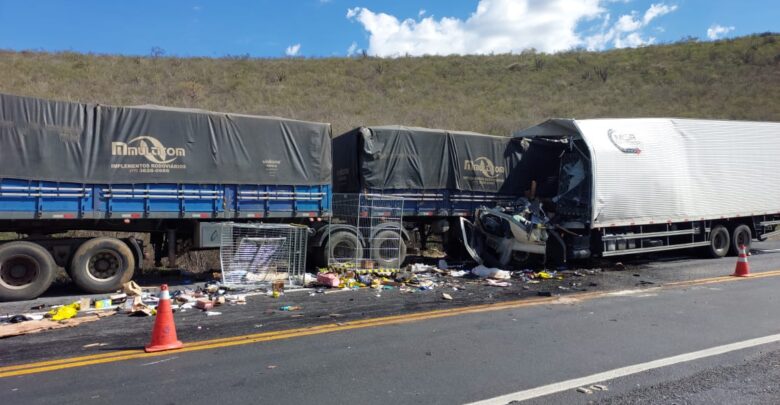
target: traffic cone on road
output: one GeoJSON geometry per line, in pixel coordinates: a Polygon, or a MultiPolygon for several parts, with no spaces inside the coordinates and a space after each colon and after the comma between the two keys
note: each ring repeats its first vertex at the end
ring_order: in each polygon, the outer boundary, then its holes
{"type": "Polygon", "coordinates": [[[740,277],[748,277],[750,272],[749,265],[747,257],[747,248],[743,245],[739,245],[739,255],[738,260],[736,264],[736,268],[733,276],[740,277]]]}
{"type": "Polygon", "coordinates": [[[161,287],[161,294],[160,294],[156,317],[152,333],[152,338],[150,344],[145,347],[145,352],[155,352],[183,348],[182,342],[177,339],[168,286],[164,283],[161,287]]]}

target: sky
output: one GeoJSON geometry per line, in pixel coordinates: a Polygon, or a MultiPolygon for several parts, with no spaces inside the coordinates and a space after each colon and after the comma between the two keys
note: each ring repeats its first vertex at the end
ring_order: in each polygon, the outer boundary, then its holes
{"type": "Polygon", "coordinates": [[[519,53],[531,47],[540,52],[553,53],[577,48],[600,50],[666,43],[690,37],[706,41],[769,31],[780,32],[780,3],[776,0],[428,0],[411,1],[391,0],[197,0],[136,0],[130,1],[78,0],[0,0],[0,49],[58,51],[106,54],[222,57],[227,56],[271,57],[341,57],[365,53],[384,57],[462,54],[519,53]]]}

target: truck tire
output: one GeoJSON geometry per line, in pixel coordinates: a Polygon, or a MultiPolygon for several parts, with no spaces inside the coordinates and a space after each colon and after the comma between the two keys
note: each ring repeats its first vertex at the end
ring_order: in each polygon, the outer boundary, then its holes
{"type": "Polygon", "coordinates": [[[332,259],[337,262],[353,262],[363,259],[363,248],[362,244],[355,233],[348,231],[337,231],[332,233],[326,241],[323,247],[323,256],[324,266],[327,266],[328,262],[332,259]]]}
{"type": "Polygon", "coordinates": [[[398,269],[404,261],[406,257],[406,246],[399,232],[388,229],[378,231],[371,240],[370,251],[370,256],[373,261],[376,261],[379,268],[385,268],[398,269]]]}
{"type": "Polygon", "coordinates": [[[136,263],[131,250],[125,243],[115,238],[99,237],[87,241],[80,246],[74,254],[69,273],[74,282],[84,291],[92,293],[105,293],[115,291],[132,278],[136,263]]]}
{"type": "Polygon", "coordinates": [[[0,301],[11,301],[35,299],[47,290],[53,282],[56,265],[54,259],[46,249],[39,245],[29,242],[19,241],[4,244],[0,246],[0,301]]]}
{"type": "Polygon", "coordinates": [[[713,258],[722,258],[729,252],[730,246],[730,236],[728,231],[723,225],[716,225],[712,227],[710,234],[709,246],[707,248],[708,255],[713,258]]]}
{"type": "Polygon", "coordinates": [[[749,226],[744,224],[740,224],[733,229],[731,234],[731,238],[730,249],[729,254],[735,256],[739,255],[739,246],[744,245],[749,253],[752,239],[752,232],[749,226]]]}

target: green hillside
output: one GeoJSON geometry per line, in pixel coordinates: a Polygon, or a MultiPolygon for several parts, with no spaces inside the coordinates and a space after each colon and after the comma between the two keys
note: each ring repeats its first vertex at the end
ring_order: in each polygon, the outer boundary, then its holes
{"type": "Polygon", "coordinates": [[[290,59],[135,57],[62,53],[0,51],[0,91],[15,94],[109,104],[157,104],[332,122],[335,134],[365,124],[402,124],[506,134],[552,117],[611,117],[666,116],[780,121],[780,34],[765,34],[715,42],[689,42],[603,52],[574,51],[550,55],[529,52],[519,55],[377,58],[368,57],[312,59],[290,59]]]}

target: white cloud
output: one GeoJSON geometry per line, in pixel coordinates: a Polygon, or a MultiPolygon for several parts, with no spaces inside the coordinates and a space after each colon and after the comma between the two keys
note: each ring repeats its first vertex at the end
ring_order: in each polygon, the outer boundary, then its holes
{"type": "Polygon", "coordinates": [[[730,32],[735,30],[734,26],[725,27],[718,24],[714,24],[708,28],[707,33],[707,37],[711,40],[716,40],[722,37],[730,32]]]}
{"type": "Polygon", "coordinates": [[[373,55],[383,56],[416,55],[476,54],[520,52],[531,47],[546,52],[566,50],[584,44],[584,40],[576,31],[577,25],[583,21],[593,19],[606,12],[601,5],[605,0],[480,0],[475,11],[465,20],[448,17],[437,19],[431,16],[417,20],[410,19],[400,20],[395,16],[358,7],[349,9],[346,15],[348,19],[359,22],[369,34],[368,52],[373,55]]]}
{"type": "Polygon", "coordinates": [[[359,51],[358,46],[356,42],[352,42],[352,43],[347,50],[347,56],[351,56],[355,54],[359,51]]]}
{"type": "MultiPolygon", "coordinates": [[[[599,32],[585,37],[586,48],[590,50],[602,50],[610,46],[617,48],[636,47],[655,43],[656,38],[651,36],[646,38],[643,35],[642,30],[648,26],[653,20],[677,10],[677,5],[669,5],[662,3],[654,3],[641,15],[636,11],[620,16],[614,25],[610,26],[610,14],[605,16],[599,32]]],[[[663,32],[663,28],[660,28],[656,31],[663,32]]]]}
{"type": "Polygon", "coordinates": [[[286,55],[291,57],[298,56],[301,47],[300,43],[292,45],[291,45],[286,48],[285,53],[286,55]]]}
{"type": "Polygon", "coordinates": [[[656,18],[672,12],[678,8],[675,4],[670,6],[662,3],[658,3],[656,4],[652,4],[649,9],[645,13],[643,19],[643,24],[645,25],[649,24],[652,20],[656,18]]]}
{"type": "Polygon", "coordinates": [[[601,50],[609,46],[620,47],[632,47],[654,43],[655,38],[643,36],[642,30],[657,18],[675,11],[678,6],[654,2],[643,14],[636,11],[619,16],[613,24],[606,7],[611,3],[625,0],[480,0],[475,11],[466,19],[426,16],[424,9],[419,11],[417,20],[410,18],[402,20],[392,15],[359,7],[348,9],[346,17],[361,24],[369,35],[368,53],[377,56],[472,54],[503,53],[518,52],[531,48],[544,52],[557,52],[581,46],[594,50],[601,50]],[[596,19],[601,21],[600,26],[592,27],[584,32],[578,29],[578,25],[596,19]]]}
{"type": "Polygon", "coordinates": [[[346,10],[348,11],[346,15],[347,19],[351,19],[356,16],[358,15],[358,14],[361,10],[361,8],[357,7],[346,10]]]}
{"type": "Polygon", "coordinates": [[[420,9],[418,13],[418,17],[421,17],[425,15],[427,11],[424,9],[420,9]]]}
{"type": "Polygon", "coordinates": [[[635,19],[635,15],[624,15],[620,17],[615,25],[615,30],[622,32],[632,32],[642,28],[643,24],[640,20],[635,19]]]}

